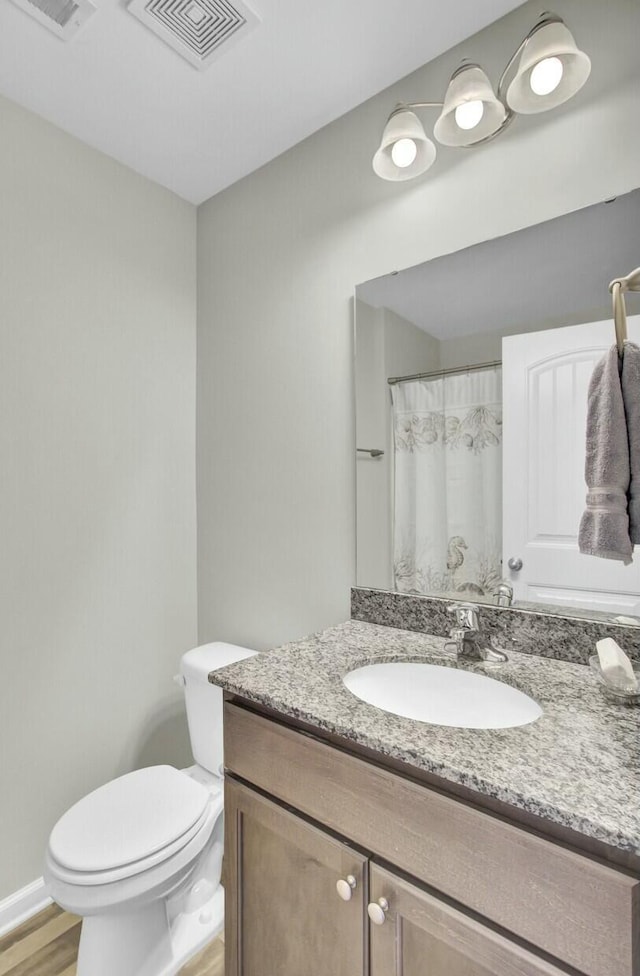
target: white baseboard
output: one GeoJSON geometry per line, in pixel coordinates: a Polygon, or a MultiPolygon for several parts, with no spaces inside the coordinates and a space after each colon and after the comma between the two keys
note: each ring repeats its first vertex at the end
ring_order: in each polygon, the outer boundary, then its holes
{"type": "Polygon", "coordinates": [[[43,878],[38,879],[0,901],[0,938],[52,903],[52,899],[48,894],[43,878]]]}

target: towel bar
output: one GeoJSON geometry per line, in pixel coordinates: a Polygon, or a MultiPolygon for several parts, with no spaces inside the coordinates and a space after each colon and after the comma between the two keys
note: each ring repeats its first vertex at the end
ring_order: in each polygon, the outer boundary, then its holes
{"type": "Polygon", "coordinates": [[[616,341],[619,356],[623,356],[624,341],[628,338],[626,322],[626,310],[624,296],[624,291],[640,291],[640,266],[624,277],[614,279],[609,285],[609,290],[612,294],[614,323],[615,327],[616,341]]]}

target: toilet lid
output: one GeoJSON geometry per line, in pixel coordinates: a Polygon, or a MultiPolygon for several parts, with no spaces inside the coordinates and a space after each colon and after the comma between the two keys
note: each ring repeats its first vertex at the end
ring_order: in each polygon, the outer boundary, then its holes
{"type": "Polygon", "coordinates": [[[208,790],[201,784],[170,766],[154,766],[127,774],[108,783],[86,796],[66,812],[55,826],[50,837],[49,850],[58,863],[74,871],[103,871],[144,859],[171,844],[188,831],[202,816],[209,798],[208,790]]]}

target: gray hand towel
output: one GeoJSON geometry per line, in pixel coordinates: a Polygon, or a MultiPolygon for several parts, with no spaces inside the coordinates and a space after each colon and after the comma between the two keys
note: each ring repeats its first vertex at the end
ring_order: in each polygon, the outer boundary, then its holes
{"type": "Polygon", "coordinates": [[[582,553],[610,559],[620,560],[626,565],[631,562],[632,549],[627,508],[627,496],[630,480],[629,448],[620,374],[620,359],[615,344],[596,366],[590,382],[588,396],[585,474],[588,492],[586,498],[587,506],[581,520],[578,537],[579,548],[582,553]]]}
{"type": "Polygon", "coordinates": [[[622,393],[627,428],[630,466],[630,483],[628,491],[628,507],[630,538],[633,544],[640,544],[640,347],[632,342],[625,342],[621,377],[622,393]]]}

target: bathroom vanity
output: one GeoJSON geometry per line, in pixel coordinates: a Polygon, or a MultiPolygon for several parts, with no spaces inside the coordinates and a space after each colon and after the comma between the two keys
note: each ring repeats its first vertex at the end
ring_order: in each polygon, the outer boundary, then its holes
{"type": "Polygon", "coordinates": [[[226,976],[561,976],[640,976],[640,806],[637,795],[639,711],[607,703],[584,666],[515,652],[501,672],[484,671],[530,694],[544,709],[541,719],[518,728],[474,730],[433,726],[388,714],[358,700],[343,686],[342,677],[354,668],[374,661],[427,660],[455,663],[441,638],[353,621],[319,635],[216,672],[211,678],[225,689],[226,931],[226,976]]]}

